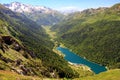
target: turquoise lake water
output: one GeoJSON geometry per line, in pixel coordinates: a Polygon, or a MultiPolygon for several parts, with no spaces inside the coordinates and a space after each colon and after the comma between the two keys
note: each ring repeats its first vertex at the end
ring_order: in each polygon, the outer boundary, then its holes
{"type": "Polygon", "coordinates": [[[65,57],[64,58],[68,61],[73,63],[86,65],[90,67],[93,72],[97,74],[101,72],[103,72],[107,70],[105,67],[95,63],[89,61],[79,56],[72,52],[68,49],[67,48],[57,47],[57,50],[61,51],[64,55],[65,53],[65,57]]]}

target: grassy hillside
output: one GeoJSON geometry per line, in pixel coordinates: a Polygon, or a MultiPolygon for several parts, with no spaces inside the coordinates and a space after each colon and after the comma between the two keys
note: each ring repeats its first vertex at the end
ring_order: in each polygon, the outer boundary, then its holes
{"type": "Polygon", "coordinates": [[[25,76],[19,75],[13,72],[7,71],[2,71],[1,69],[0,74],[0,80],[11,80],[9,79],[14,80],[42,80],[42,78],[33,77],[29,76],[25,76]]]}
{"type": "Polygon", "coordinates": [[[120,68],[120,34],[119,36],[120,32],[120,4],[117,4],[110,8],[87,9],[81,12],[82,13],[77,13],[70,15],[70,18],[58,24],[55,25],[50,29],[57,32],[59,37],[58,40],[58,41],[62,42],[66,46],[79,55],[83,57],[87,58],[87,59],[105,66],[107,66],[110,68],[120,68]]]}
{"type": "MultiPolygon", "coordinates": [[[[72,79],[75,80],[119,80],[119,78],[120,70],[118,69],[114,69],[116,70],[112,70],[98,74],[98,75],[91,76],[80,78],[72,79]]],[[[13,72],[5,71],[0,71],[0,79],[3,80],[10,80],[8,79],[15,80],[17,79],[22,80],[43,80],[41,79],[46,80],[68,80],[64,78],[65,79],[56,79],[46,78],[42,78],[27,76],[22,76],[17,74],[13,72]]]]}
{"type": "Polygon", "coordinates": [[[74,79],[75,80],[119,80],[120,78],[119,73],[120,75],[120,69],[114,69],[116,70],[112,70],[98,74],[99,75],[85,77],[84,78],[74,79]]]}

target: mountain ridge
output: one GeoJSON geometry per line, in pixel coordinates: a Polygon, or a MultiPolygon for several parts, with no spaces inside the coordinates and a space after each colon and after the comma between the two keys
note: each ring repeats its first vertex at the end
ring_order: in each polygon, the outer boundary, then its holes
{"type": "Polygon", "coordinates": [[[53,10],[44,6],[34,6],[26,4],[23,4],[19,2],[13,2],[9,4],[3,4],[4,6],[12,10],[13,11],[24,15],[30,19],[34,21],[40,25],[52,25],[59,22],[63,19],[64,15],[59,12],[55,10],[53,10]]]}
{"type": "Polygon", "coordinates": [[[10,9],[15,12],[24,13],[24,12],[33,13],[38,11],[42,13],[51,13],[55,10],[53,10],[44,6],[34,6],[26,4],[23,4],[19,2],[13,2],[10,4],[3,4],[4,6],[10,9]]]}

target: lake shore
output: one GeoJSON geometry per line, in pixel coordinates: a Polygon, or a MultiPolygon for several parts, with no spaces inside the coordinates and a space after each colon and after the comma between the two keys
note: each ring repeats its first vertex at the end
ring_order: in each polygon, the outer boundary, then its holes
{"type": "Polygon", "coordinates": [[[71,63],[69,64],[78,63],[73,65],[79,65],[80,64],[81,65],[82,64],[87,66],[91,68],[87,69],[90,71],[91,69],[94,73],[98,74],[107,70],[105,66],[101,66],[101,65],[90,61],[79,56],[72,52],[67,48],[62,47],[58,46],[60,47],[56,47],[58,48],[56,49],[60,51],[67,56],[63,57],[68,61],[73,63],[71,63]]]}

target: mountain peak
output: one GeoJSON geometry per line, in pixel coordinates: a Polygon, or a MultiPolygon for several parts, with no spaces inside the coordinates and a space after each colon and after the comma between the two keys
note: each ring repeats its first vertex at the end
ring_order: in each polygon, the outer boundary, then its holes
{"type": "Polygon", "coordinates": [[[9,4],[4,4],[4,6],[10,9],[15,12],[24,13],[32,13],[36,12],[47,13],[51,13],[53,10],[49,8],[42,6],[35,6],[27,4],[23,4],[19,2],[13,2],[9,4]]]}

